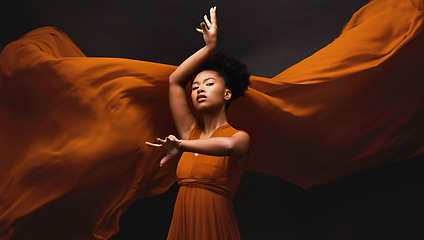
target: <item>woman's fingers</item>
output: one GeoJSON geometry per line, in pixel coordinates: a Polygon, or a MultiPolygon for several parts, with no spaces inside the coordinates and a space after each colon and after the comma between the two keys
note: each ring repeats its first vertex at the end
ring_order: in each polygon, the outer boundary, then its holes
{"type": "Polygon", "coordinates": [[[203,21],[201,24],[200,22],[200,26],[203,32],[206,32],[208,29],[207,30],[206,25],[203,21]]]}
{"type": "Polygon", "coordinates": [[[161,160],[159,164],[161,168],[172,156],[170,154],[166,154],[161,160]]]}
{"type": "Polygon", "coordinates": [[[211,8],[210,9],[210,21],[207,16],[208,15],[204,15],[204,22],[200,23],[200,27],[202,28],[196,28],[196,32],[197,31],[202,34],[205,33],[212,28],[214,24],[217,24],[216,11],[216,6],[211,8]]]}
{"type": "Polygon", "coordinates": [[[177,139],[174,135],[170,135],[165,138],[166,139],[156,138],[157,142],[161,142],[159,144],[155,144],[148,142],[146,142],[146,145],[154,147],[159,147],[164,146],[162,145],[168,142],[177,142],[179,141],[178,138],[177,139]]]}
{"type": "Polygon", "coordinates": [[[208,15],[204,15],[204,18],[207,25],[209,29],[212,27],[212,24],[216,23],[217,19],[216,21],[216,6],[211,8],[210,9],[210,20],[211,18],[210,22],[207,16],[208,15]]]}
{"type": "Polygon", "coordinates": [[[171,151],[168,151],[166,155],[162,158],[160,162],[160,166],[161,166],[167,162],[169,160],[178,155],[179,151],[178,149],[174,148],[172,149],[169,150],[171,151]]]}
{"type": "Polygon", "coordinates": [[[212,24],[217,23],[216,12],[216,6],[210,9],[210,15],[212,24]]]}
{"type": "Polygon", "coordinates": [[[156,144],[148,142],[146,142],[146,145],[153,148],[158,148],[162,147],[162,144],[156,144]]]}
{"type": "Polygon", "coordinates": [[[211,23],[208,18],[207,15],[204,15],[204,19],[206,24],[207,24],[208,28],[210,29],[212,24],[211,23]]]}
{"type": "Polygon", "coordinates": [[[162,158],[160,162],[160,167],[164,164],[170,159],[175,156],[179,154],[179,148],[178,144],[180,140],[176,137],[174,135],[170,135],[163,139],[157,138],[157,141],[162,143],[156,143],[158,144],[147,142],[146,141],[146,145],[152,148],[157,148],[165,151],[166,155],[162,158]]]}
{"type": "Polygon", "coordinates": [[[169,139],[174,142],[178,142],[180,140],[177,138],[173,135],[169,135],[169,139]]]}

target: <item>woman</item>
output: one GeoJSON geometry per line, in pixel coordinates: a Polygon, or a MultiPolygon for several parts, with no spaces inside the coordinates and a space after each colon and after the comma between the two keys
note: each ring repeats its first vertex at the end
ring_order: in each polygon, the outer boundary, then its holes
{"type": "Polygon", "coordinates": [[[236,130],[227,123],[226,111],[231,101],[241,95],[248,87],[250,74],[244,64],[222,55],[212,55],[217,45],[217,31],[216,6],[210,9],[210,22],[206,15],[200,29],[195,29],[203,35],[206,45],[183,62],[169,77],[169,95],[171,112],[181,140],[171,134],[164,139],[157,138],[159,144],[145,143],[149,146],[163,150],[168,154],[159,162],[161,166],[171,158],[177,156],[179,152],[184,152],[180,159],[176,172],[180,188],[176,202],[168,239],[239,239],[240,235],[232,201],[238,187],[242,172],[242,168],[247,158],[250,140],[249,136],[246,132],[236,130]],[[186,95],[186,84],[197,73],[192,83],[191,98],[195,110],[199,112],[202,118],[201,126],[191,111],[186,95]]]}

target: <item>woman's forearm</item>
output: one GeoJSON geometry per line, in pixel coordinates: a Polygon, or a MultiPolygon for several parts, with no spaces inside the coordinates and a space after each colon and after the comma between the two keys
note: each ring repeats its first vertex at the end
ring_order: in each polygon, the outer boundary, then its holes
{"type": "Polygon", "coordinates": [[[207,155],[220,156],[239,156],[243,155],[243,150],[242,152],[241,146],[238,146],[237,142],[228,137],[215,137],[213,138],[204,139],[190,140],[181,140],[179,145],[180,151],[194,152],[207,155]]]}
{"type": "Polygon", "coordinates": [[[200,49],[195,53],[188,58],[171,74],[169,78],[169,82],[172,84],[178,84],[184,86],[186,85],[188,81],[195,72],[204,61],[206,61],[209,56],[214,52],[215,48],[215,46],[204,46],[204,47],[200,49]]]}

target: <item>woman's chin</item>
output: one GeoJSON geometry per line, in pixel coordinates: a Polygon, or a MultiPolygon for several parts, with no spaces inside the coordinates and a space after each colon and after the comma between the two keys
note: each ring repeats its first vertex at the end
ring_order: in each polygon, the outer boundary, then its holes
{"type": "Polygon", "coordinates": [[[215,106],[209,106],[205,104],[200,104],[196,106],[195,105],[195,109],[198,113],[203,114],[208,114],[215,113],[219,112],[219,108],[215,106]]]}
{"type": "Polygon", "coordinates": [[[202,107],[195,107],[195,110],[199,113],[201,114],[209,112],[207,107],[206,107],[200,106],[202,107]]]}

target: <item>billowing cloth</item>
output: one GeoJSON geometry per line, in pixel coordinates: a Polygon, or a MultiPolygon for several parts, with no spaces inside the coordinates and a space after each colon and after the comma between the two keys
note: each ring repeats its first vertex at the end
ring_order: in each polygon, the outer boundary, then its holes
{"type": "MultiPolygon", "coordinates": [[[[0,55],[0,239],[106,239],[118,231],[119,217],[137,197],[151,196],[166,191],[175,180],[176,160],[159,169],[158,163],[162,153],[144,147],[145,141],[176,132],[169,111],[167,95],[167,79],[175,66],[126,59],[86,57],[63,32],[50,27],[45,27],[31,32],[5,47],[0,55]]],[[[407,159],[424,152],[424,69],[423,0],[374,0],[358,11],[347,24],[339,37],[326,47],[273,78],[252,77],[246,97],[233,102],[229,110],[229,121],[238,129],[246,130],[251,136],[251,150],[246,169],[271,174],[306,188],[310,186],[333,181],[370,166],[407,159]]]]}
{"type": "MultiPolygon", "coordinates": [[[[240,235],[238,227],[237,219],[233,205],[233,200],[240,182],[242,174],[242,168],[230,157],[212,156],[189,152],[184,152],[179,161],[176,172],[178,183],[180,187],[174,208],[173,216],[167,240],[178,240],[182,239],[189,240],[203,239],[216,240],[235,240],[240,239],[240,235]]],[[[216,129],[210,137],[230,137],[238,131],[227,124],[216,129]]],[[[195,127],[190,134],[189,139],[199,139],[203,131],[200,127],[195,127]]]]}

